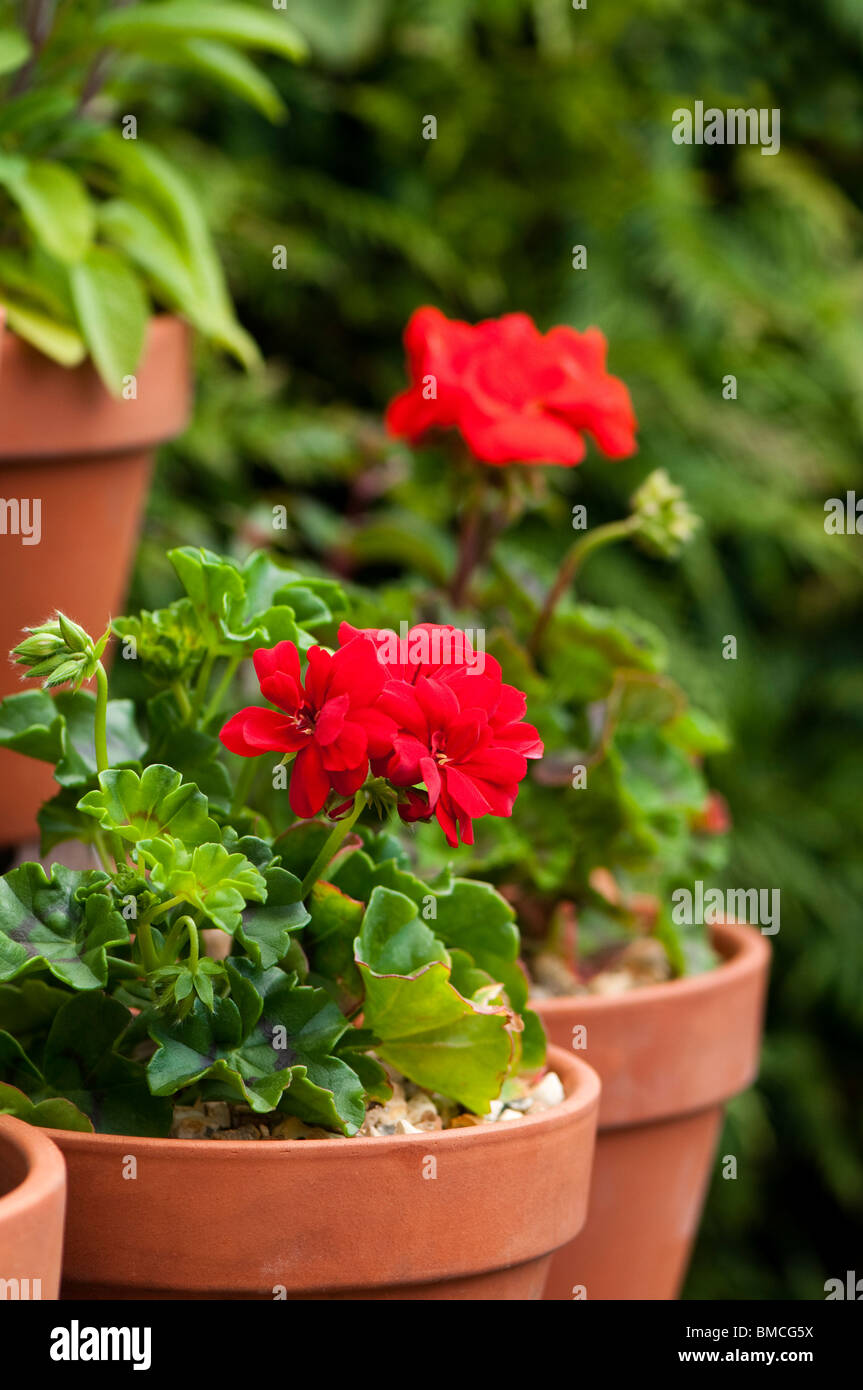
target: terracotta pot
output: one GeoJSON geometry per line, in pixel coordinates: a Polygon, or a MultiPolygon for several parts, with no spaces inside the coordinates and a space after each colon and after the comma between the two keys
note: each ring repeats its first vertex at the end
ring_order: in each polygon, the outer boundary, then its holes
{"type": "Polygon", "coordinates": [[[580,996],[536,1003],[550,1039],[561,1047],[579,1046],[578,1028],[586,1029],[586,1046],[578,1052],[596,1069],[602,1083],[598,1139],[588,1218],[582,1233],[555,1254],[545,1294],[546,1299],[668,1300],[679,1296],[701,1215],[725,1102],[752,1082],[757,1073],[770,949],[760,932],[748,926],[724,925],[714,928],[714,944],[725,960],[710,972],[613,996],[580,996]]]}
{"type": "MultiPolygon", "coordinates": [[[[9,534],[17,521],[2,512],[7,533],[0,535],[0,698],[21,689],[20,672],[5,658],[26,625],[44,620],[59,606],[95,636],[104,631],[108,618],[121,611],[157,444],[183,431],[190,405],[189,332],[185,324],[168,316],[152,320],[147,347],[137,373],[137,399],[111,398],[89,362],[73,370],[63,369],[8,332],[0,333],[0,499],[17,501],[19,534],[9,534]],[[39,543],[25,545],[23,531],[32,527],[34,498],[40,505],[39,543]],[[30,527],[21,526],[21,503],[25,498],[31,503],[30,527]]],[[[49,767],[7,750],[0,750],[0,847],[33,838],[39,803],[57,791],[49,767]]]]}
{"type": "Polygon", "coordinates": [[[552,1250],[580,1230],[586,1211],[599,1091],[594,1071],[571,1055],[553,1049],[549,1061],[563,1081],[567,1099],[558,1107],[518,1122],[393,1137],[294,1141],[163,1140],[50,1131],[66,1157],[70,1191],[62,1296],[74,1298],[413,1299],[540,1299],[552,1250]]]}
{"type": "Polygon", "coordinates": [[[57,1299],[59,1291],[66,1187],[66,1175],[62,1155],[44,1131],[6,1115],[0,1115],[0,1299],[57,1299]]]}

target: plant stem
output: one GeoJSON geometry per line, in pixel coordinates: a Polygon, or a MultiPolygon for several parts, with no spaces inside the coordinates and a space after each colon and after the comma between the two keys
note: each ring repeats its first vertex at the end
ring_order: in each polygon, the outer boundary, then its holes
{"type": "Polygon", "coordinates": [[[101,831],[96,831],[93,838],[94,844],[103,867],[107,873],[113,874],[114,870],[106,846],[105,837],[101,831]]]}
{"type": "Polygon", "coordinates": [[[224,696],[232,681],[240,663],[240,657],[229,658],[225,670],[203,715],[203,723],[207,724],[218,710],[224,696]]]}
{"type": "Polygon", "coordinates": [[[640,528],[641,520],[637,515],[632,515],[621,520],[597,527],[588,532],[572,545],[563,559],[554,582],[546,597],[528,644],[528,649],[532,655],[536,654],[546,629],[563,594],[570,586],[585,560],[592,552],[608,544],[631,534],[640,528]]]}
{"type": "Polygon", "coordinates": [[[185,900],[179,896],[175,896],[165,902],[158,904],[149,910],[137,921],[135,931],[136,939],[140,946],[142,962],[147,974],[151,973],[159,967],[160,961],[156,951],[152,936],[151,925],[157,918],[162,916],[175,906],[185,900]]]}
{"type": "Polygon", "coordinates": [[[246,759],[245,763],[238,777],[231,806],[231,816],[233,817],[239,814],[246,804],[258,769],[258,761],[256,757],[251,757],[246,759]]]}
{"type": "Polygon", "coordinates": [[[181,919],[187,926],[189,949],[188,963],[193,973],[197,968],[199,961],[199,938],[197,926],[191,917],[187,916],[181,919]]]}
{"type": "Polygon", "coordinates": [[[471,576],[478,560],[481,533],[482,509],[482,492],[475,491],[473,497],[468,500],[459,534],[457,563],[450,586],[450,599],[456,607],[462,606],[471,576]]]}
{"type": "Polygon", "coordinates": [[[180,680],[178,679],[172,682],[171,689],[176,699],[179,708],[184,720],[189,721],[192,715],[192,706],[185,688],[180,680]]]}
{"type": "Polygon", "coordinates": [[[96,676],[95,746],[97,769],[100,773],[106,771],[109,766],[109,762],[107,746],[107,725],[108,679],[104,666],[101,661],[97,663],[96,676]]]}
{"type": "Polygon", "coordinates": [[[159,960],[154,945],[150,923],[145,916],[140,919],[136,925],[135,937],[140,949],[141,959],[146,973],[150,974],[159,967],[159,960]]]}
{"type": "Polygon", "coordinates": [[[216,658],[216,654],[210,651],[204,659],[200,668],[195,688],[195,692],[192,704],[192,714],[197,722],[204,701],[216,658]]]}
{"type": "Polygon", "coordinates": [[[185,913],[174,923],[166,937],[160,961],[161,965],[170,965],[176,960],[179,946],[184,934],[188,936],[190,947],[190,960],[194,955],[194,966],[197,965],[199,952],[197,926],[192,916],[185,913]]]}
{"type": "Polygon", "coordinates": [[[337,822],[303,880],[301,894],[303,900],[317,881],[338,850],[363,809],[365,799],[362,789],[356,793],[352,810],[343,820],[337,822]]]}

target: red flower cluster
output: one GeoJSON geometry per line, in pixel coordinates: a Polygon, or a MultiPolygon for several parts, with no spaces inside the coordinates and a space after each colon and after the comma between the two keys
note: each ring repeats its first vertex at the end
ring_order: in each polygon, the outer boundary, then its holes
{"type": "Polygon", "coordinates": [[[591,434],[601,450],[612,458],[634,453],[636,420],[625,383],[605,371],[606,341],[599,329],[591,328],[583,333],[562,325],[543,335],[528,315],[515,313],[474,325],[449,319],[433,307],[423,307],[413,314],[404,332],[411,386],[391,402],[386,416],[389,433],[415,442],[430,430],[458,430],[474,457],[497,466],[508,462],[549,463],[571,466],[580,462],[586,453],[583,432],[591,434]]]}
{"type": "Polygon", "coordinates": [[[303,819],[316,816],[332,791],[351,797],[365,781],[371,756],[384,756],[396,732],[395,724],[375,708],[386,680],[373,643],[361,636],[332,654],[319,646],[309,649],[305,684],[301,678],[299,654],[294,643],[284,640],[271,649],[259,648],[253,657],[262,695],[280,711],[252,705],[236,713],[220,730],[220,741],[232,752],[248,757],[268,752],[296,755],[288,796],[292,810],[303,819]]]}
{"type": "Polygon", "coordinates": [[[321,648],[311,648],[305,684],[301,681],[298,651],[289,641],[254,654],[262,694],[282,711],[253,706],[240,711],[221,729],[221,741],[233,752],[252,757],[266,751],[297,753],[290,786],[290,805],[298,816],[312,817],[322,809],[331,792],[352,796],[371,771],[406,793],[399,810],[405,820],[437,818],[450,845],[473,843],[472,820],[488,814],[510,816],[529,759],[542,756],[543,747],[535,728],[524,722],[525,696],[502,681],[499,663],[482,653],[482,659],[454,628],[425,625],[412,629],[394,659],[387,653],[395,634],[358,630],[345,623],[339,630],[340,649],[332,656],[321,648]]]}

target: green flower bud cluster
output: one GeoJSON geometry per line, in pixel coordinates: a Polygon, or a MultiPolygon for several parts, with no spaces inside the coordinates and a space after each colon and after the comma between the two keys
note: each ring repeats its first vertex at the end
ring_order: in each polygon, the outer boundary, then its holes
{"type": "Polygon", "coordinates": [[[700,519],[689,507],[682,489],[673,483],[664,469],[657,469],[648,476],[631,498],[633,511],[639,523],[636,533],[639,542],[648,553],[671,559],[692,539],[700,524],[700,519]]]}
{"type": "Polygon", "coordinates": [[[95,674],[110,633],[110,627],[96,643],[82,627],[58,611],[55,617],[37,626],[25,630],[29,635],[11,651],[11,657],[18,664],[28,668],[31,678],[41,678],[44,690],[68,684],[77,691],[83,683],[91,679],[95,674]]]}

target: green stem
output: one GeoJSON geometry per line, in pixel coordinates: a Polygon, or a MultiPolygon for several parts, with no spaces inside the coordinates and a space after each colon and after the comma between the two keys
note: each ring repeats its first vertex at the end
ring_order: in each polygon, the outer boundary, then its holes
{"type": "Polygon", "coordinates": [[[192,714],[192,706],[185,688],[180,680],[178,679],[173,682],[171,687],[184,720],[188,722],[191,718],[192,714]]]}
{"type": "Polygon", "coordinates": [[[231,807],[231,817],[238,815],[246,806],[258,767],[258,757],[251,757],[246,759],[245,763],[238,777],[231,807]]]}
{"type": "Polygon", "coordinates": [[[197,926],[192,917],[184,917],[182,920],[187,924],[189,947],[188,965],[193,973],[197,970],[199,960],[199,938],[197,926]]]}
{"type": "Polygon", "coordinates": [[[574,543],[566,553],[554,582],[546,597],[528,644],[528,649],[533,656],[537,653],[544,633],[563,594],[572,584],[587,557],[597,549],[632,534],[641,527],[641,519],[636,514],[626,518],[592,529],[574,543]]]}
{"type": "Polygon", "coordinates": [[[100,830],[94,833],[93,841],[101,863],[106,872],[112,875],[116,868],[111,862],[106,846],[105,837],[100,830]]]}
{"type": "Polygon", "coordinates": [[[350,813],[336,824],[302,882],[301,895],[304,900],[338,850],[363,809],[365,798],[362,789],[356,793],[353,807],[350,813]]]}
{"type": "Polygon", "coordinates": [[[204,659],[200,668],[196,682],[194,698],[192,704],[192,713],[195,719],[198,719],[206,695],[216,658],[216,653],[210,652],[204,659]]]}
{"type": "Polygon", "coordinates": [[[101,661],[97,663],[96,674],[95,749],[97,769],[100,773],[106,771],[109,766],[107,743],[108,678],[103,665],[101,661]]]}
{"type": "Polygon", "coordinates": [[[141,957],[146,973],[150,973],[159,967],[160,961],[154,945],[151,928],[153,922],[185,899],[179,896],[175,896],[163,903],[158,904],[149,910],[137,921],[135,931],[136,939],[140,947],[141,957]]]}
{"type": "Polygon", "coordinates": [[[172,926],[165,940],[160,962],[163,966],[173,964],[177,958],[179,946],[184,934],[188,936],[190,947],[190,959],[194,958],[194,967],[197,966],[199,950],[198,945],[197,924],[190,915],[184,914],[172,926]]]}
{"type": "Polygon", "coordinates": [[[240,658],[236,657],[228,660],[224,673],[203,715],[203,721],[206,725],[219,709],[222,701],[235,675],[240,663],[240,658]]]}
{"type": "Polygon", "coordinates": [[[148,975],[159,967],[159,959],[154,945],[150,923],[144,917],[137,921],[135,935],[140,949],[141,959],[145,971],[148,975]]]}

